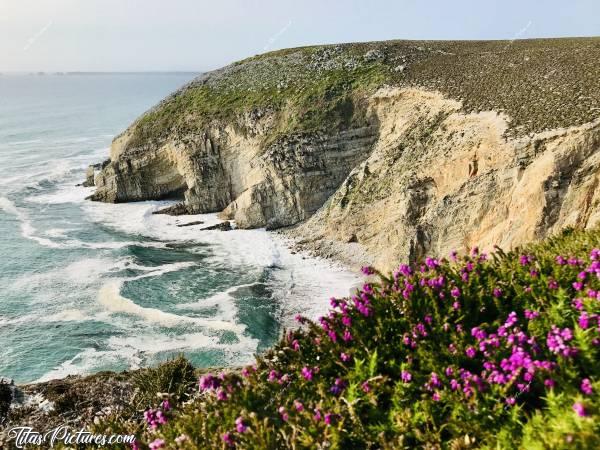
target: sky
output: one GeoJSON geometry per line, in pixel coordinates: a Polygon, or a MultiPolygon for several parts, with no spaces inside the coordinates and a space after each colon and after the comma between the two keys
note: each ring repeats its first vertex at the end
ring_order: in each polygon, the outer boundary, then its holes
{"type": "Polygon", "coordinates": [[[314,44],[399,39],[512,39],[542,37],[600,36],[600,0],[441,0],[437,1],[411,0],[180,0],[0,0],[0,72],[28,71],[203,71],[217,68],[234,61],[270,50],[314,44]]]}

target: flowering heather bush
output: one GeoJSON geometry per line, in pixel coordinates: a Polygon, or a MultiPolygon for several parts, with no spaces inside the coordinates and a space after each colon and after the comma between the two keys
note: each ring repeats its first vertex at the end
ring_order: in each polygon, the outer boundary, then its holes
{"type": "Polygon", "coordinates": [[[600,232],[566,232],[554,239],[506,254],[499,250],[488,256],[475,249],[467,256],[439,260],[430,258],[413,267],[402,265],[391,276],[380,275],[380,282],[366,284],[354,297],[331,300],[331,311],[316,324],[299,317],[304,327],[286,333],[281,342],[254,364],[238,372],[202,376],[197,397],[166,412],[164,423],[156,422],[156,411],[146,414],[153,420],[139,436],[138,448],[239,448],[262,449],[292,448],[387,449],[412,448],[600,448],[600,232]]]}

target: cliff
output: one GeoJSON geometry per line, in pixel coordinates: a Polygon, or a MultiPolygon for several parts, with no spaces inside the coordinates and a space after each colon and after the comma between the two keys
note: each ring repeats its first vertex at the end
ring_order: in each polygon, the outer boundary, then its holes
{"type": "Polygon", "coordinates": [[[235,220],[238,227],[293,228],[285,232],[298,240],[300,246],[343,259],[350,264],[370,262],[385,270],[402,260],[413,261],[425,254],[442,254],[452,249],[464,250],[475,243],[488,247],[496,244],[506,248],[543,237],[565,226],[588,228],[598,223],[598,187],[600,136],[600,38],[503,41],[396,41],[297,48],[259,55],[198,77],[142,116],[112,143],[110,162],[94,176],[97,189],[92,200],[119,202],[181,197],[182,204],[165,212],[174,213],[220,212],[223,218],[235,220]]]}

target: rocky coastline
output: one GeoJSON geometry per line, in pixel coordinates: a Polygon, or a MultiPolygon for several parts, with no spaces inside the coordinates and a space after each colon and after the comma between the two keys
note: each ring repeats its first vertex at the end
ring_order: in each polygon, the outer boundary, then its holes
{"type": "Polygon", "coordinates": [[[453,249],[465,250],[476,243],[489,250],[496,245],[506,249],[546,237],[565,227],[592,228],[598,223],[600,198],[597,188],[600,165],[600,88],[595,64],[600,54],[600,38],[571,38],[488,42],[444,41],[396,41],[299,48],[259,55],[198,77],[139,118],[112,143],[109,162],[90,169],[96,189],[92,201],[119,202],[172,198],[181,202],[161,212],[175,215],[219,212],[221,219],[235,221],[236,227],[277,229],[296,241],[295,248],[335,259],[353,268],[368,262],[385,271],[401,261],[414,262],[426,254],[442,255],[453,249]]]}

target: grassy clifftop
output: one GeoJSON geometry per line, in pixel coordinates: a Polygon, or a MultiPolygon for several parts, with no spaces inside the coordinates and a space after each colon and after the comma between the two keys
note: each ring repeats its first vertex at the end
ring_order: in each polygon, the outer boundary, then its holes
{"type": "Polygon", "coordinates": [[[181,136],[201,131],[208,124],[223,121],[236,123],[245,114],[256,117],[266,114],[274,114],[275,120],[269,136],[296,131],[333,130],[365,121],[363,97],[382,85],[416,86],[439,91],[452,98],[462,100],[465,111],[497,110],[505,113],[512,118],[509,133],[516,135],[584,123],[597,118],[600,111],[600,79],[598,65],[600,58],[600,38],[566,38],[505,41],[395,41],[319,46],[283,50],[252,57],[203,75],[165,100],[139,119],[133,127],[128,147],[132,149],[153,145],[173,134],[181,136]]]}
{"type": "Polygon", "coordinates": [[[183,402],[175,384],[169,383],[174,394],[168,402],[158,400],[138,420],[112,415],[97,426],[99,432],[135,432],[139,440],[136,448],[343,449],[382,448],[517,449],[596,448],[600,447],[600,323],[600,231],[578,232],[570,230],[557,237],[507,254],[499,251],[487,256],[474,249],[469,255],[438,260],[429,258],[413,267],[405,266],[366,285],[352,298],[331,299],[332,311],[317,324],[298,318],[306,326],[287,333],[273,349],[245,369],[200,377],[199,390],[183,402]]]}

